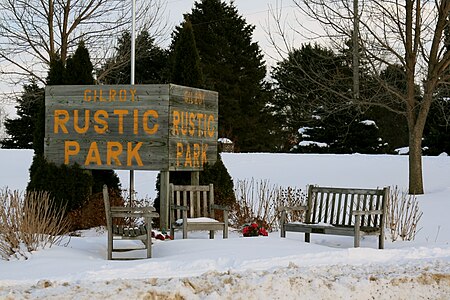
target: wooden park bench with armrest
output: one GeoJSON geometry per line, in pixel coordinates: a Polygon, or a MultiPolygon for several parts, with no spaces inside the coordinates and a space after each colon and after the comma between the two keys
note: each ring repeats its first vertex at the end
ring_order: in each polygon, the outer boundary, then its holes
{"type": "Polygon", "coordinates": [[[159,216],[154,207],[133,207],[111,206],[107,186],[103,185],[103,195],[105,207],[107,228],[108,233],[107,256],[107,260],[118,259],[112,257],[112,252],[122,252],[146,249],[146,255],[149,259],[152,255],[152,243],[151,239],[152,225],[152,219],[159,216]],[[114,240],[140,240],[144,245],[144,247],[125,248],[114,248],[114,240]],[[144,224],[137,226],[123,225],[140,218],[144,218],[144,224]],[[122,221],[117,224],[116,225],[117,221],[122,221]]]}
{"type": "Polygon", "coordinates": [[[299,232],[305,232],[305,242],[310,242],[310,233],[351,236],[354,236],[354,247],[360,247],[360,236],[371,235],[375,235],[379,236],[379,249],[384,249],[386,207],[389,195],[389,187],[377,189],[335,188],[314,186],[310,185],[308,189],[307,200],[307,206],[285,207],[281,208],[281,218],[280,222],[281,232],[281,237],[286,237],[286,231],[299,232]],[[305,222],[287,222],[287,216],[288,212],[301,210],[305,212],[305,222]]]}
{"type": "Polygon", "coordinates": [[[204,230],[209,231],[210,240],[214,238],[214,233],[217,229],[223,232],[223,239],[228,238],[228,208],[226,207],[214,204],[214,191],[213,184],[197,186],[191,185],[176,185],[170,184],[169,189],[170,217],[170,234],[174,238],[174,231],[181,228],[183,233],[183,239],[186,239],[188,231],[199,231],[204,230]],[[215,217],[215,210],[223,210],[223,221],[218,221],[215,217]]]}

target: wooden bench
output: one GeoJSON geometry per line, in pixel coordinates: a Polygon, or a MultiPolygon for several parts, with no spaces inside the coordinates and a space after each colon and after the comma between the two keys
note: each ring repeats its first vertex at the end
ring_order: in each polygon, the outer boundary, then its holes
{"type": "Polygon", "coordinates": [[[186,239],[188,231],[199,231],[204,230],[209,231],[210,240],[214,238],[214,233],[217,229],[223,232],[223,239],[228,238],[228,208],[214,204],[214,191],[213,184],[200,186],[186,185],[176,185],[170,184],[169,188],[170,218],[169,222],[170,226],[170,233],[173,238],[176,229],[182,229],[183,235],[183,239],[186,239]],[[223,210],[223,221],[219,221],[215,219],[215,210],[223,210]]]}
{"type": "Polygon", "coordinates": [[[103,187],[103,195],[105,207],[106,219],[108,235],[107,250],[107,260],[117,259],[119,258],[113,258],[112,253],[115,252],[122,252],[140,250],[146,249],[146,255],[149,259],[152,255],[152,244],[151,240],[152,224],[152,219],[159,216],[154,207],[133,207],[111,206],[109,198],[108,189],[105,184],[103,187]],[[143,243],[143,247],[125,248],[114,248],[114,240],[139,240],[143,243]],[[142,217],[144,221],[143,225],[137,226],[125,225],[130,223],[142,217]]]}
{"type": "Polygon", "coordinates": [[[352,236],[354,236],[354,247],[360,247],[360,236],[369,235],[375,235],[379,236],[379,249],[384,249],[386,204],[389,196],[389,186],[381,189],[334,188],[329,187],[309,186],[308,190],[306,206],[286,207],[281,207],[281,217],[280,221],[281,237],[286,237],[286,231],[301,232],[305,232],[305,242],[310,242],[310,233],[352,236]],[[298,211],[305,211],[305,218],[304,222],[288,222],[288,212],[298,211]]]}

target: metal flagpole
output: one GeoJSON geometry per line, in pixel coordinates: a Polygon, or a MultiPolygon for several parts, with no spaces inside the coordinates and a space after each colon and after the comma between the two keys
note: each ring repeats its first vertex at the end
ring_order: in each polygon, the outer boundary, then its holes
{"type": "Polygon", "coordinates": [[[359,41],[358,43],[359,35],[359,19],[358,4],[358,0],[354,0],[353,3],[353,34],[352,38],[353,42],[353,91],[354,101],[358,101],[360,96],[359,81],[359,41]]]}
{"type": "MultiPolygon", "coordinates": [[[[136,0],[132,0],[132,24],[131,45],[131,85],[135,85],[135,35],[136,35],[135,31],[136,23],[135,25],[136,11],[136,0]]],[[[134,199],[134,170],[130,170],[130,202],[132,203],[134,199]]]]}

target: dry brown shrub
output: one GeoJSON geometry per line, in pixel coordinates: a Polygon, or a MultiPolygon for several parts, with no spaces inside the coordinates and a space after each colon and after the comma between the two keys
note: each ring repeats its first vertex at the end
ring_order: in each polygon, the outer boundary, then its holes
{"type": "MultiPolygon", "coordinates": [[[[230,218],[233,226],[240,228],[246,224],[255,223],[266,228],[269,232],[278,228],[280,215],[278,208],[285,206],[297,206],[305,203],[305,196],[301,189],[294,187],[281,187],[270,184],[269,180],[262,180],[256,181],[253,179],[249,180],[238,180],[235,187],[236,203],[233,208],[230,218]]],[[[301,216],[293,215],[289,218],[297,219],[301,216]]]]}
{"type": "Polygon", "coordinates": [[[406,192],[400,192],[396,185],[391,191],[387,204],[386,228],[389,229],[391,240],[395,242],[398,238],[409,241],[414,240],[417,232],[417,225],[421,218],[423,213],[419,210],[417,198],[415,195],[410,195],[406,192]]]}
{"type": "Polygon", "coordinates": [[[13,257],[27,257],[26,253],[42,248],[50,247],[55,244],[58,244],[62,239],[64,234],[68,232],[68,221],[64,214],[64,208],[57,208],[47,192],[30,192],[24,197],[17,191],[11,191],[6,188],[0,191],[0,258],[7,260],[13,257]]]}

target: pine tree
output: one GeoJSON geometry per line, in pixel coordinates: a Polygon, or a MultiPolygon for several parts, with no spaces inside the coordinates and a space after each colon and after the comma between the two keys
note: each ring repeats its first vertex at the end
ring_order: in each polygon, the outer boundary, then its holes
{"type": "MultiPolygon", "coordinates": [[[[408,129],[405,117],[402,115],[380,106],[372,106],[367,112],[367,116],[375,121],[380,130],[380,134],[386,144],[385,153],[395,153],[395,149],[409,145],[408,144],[408,129]]],[[[406,71],[399,65],[392,65],[381,71],[379,77],[382,83],[374,83],[382,86],[377,89],[381,91],[385,90],[384,86],[388,86],[392,90],[396,90],[400,94],[406,92],[406,71]]],[[[379,98],[389,98],[392,102],[394,99],[390,93],[383,92],[379,92],[377,96],[379,98]]],[[[397,110],[401,111],[404,110],[403,103],[399,101],[397,104],[397,110]]],[[[382,100],[379,102],[386,102],[386,100],[382,100]]],[[[393,104],[391,108],[395,107],[393,104]]]]}
{"type": "MultiPolygon", "coordinates": [[[[432,103],[424,132],[424,138],[423,145],[425,150],[424,153],[430,155],[438,155],[442,153],[446,153],[450,155],[450,90],[448,82],[443,82],[438,85],[437,91],[435,94],[435,101],[432,103]]],[[[446,52],[450,52],[450,17],[447,17],[447,24],[444,31],[444,41],[446,52]]],[[[446,73],[450,73],[450,68],[447,67],[446,73]]]]}
{"type": "MultiPolygon", "coordinates": [[[[188,86],[200,88],[204,85],[199,55],[196,47],[194,35],[191,23],[186,19],[180,32],[180,35],[173,46],[175,51],[172,54],[172,69],[171,78],[173,83],[188,86]]],[[[214,193],[216,203],[226,205],[230,205],[235,202],[235,198],[233,188],[233,181],[221,159],[219,154],[216,163],[212,165],[203,165],[204,169],[200,174],[200,184],[208,184],[213,183],[215,188],[214,193]]],[[[176,185],[187,185],[191,184],[191,172],[176,171],[170,172],[169,181],[176,185]]],[[[160,207],[159,187],[160,187],[159,174],[156,183],[157,196],[154,203],[158,211],[160,207]]]]}
{"type": "Polygon", "coordinates": [[[350,102],[345,105],[340,105],[340,110],[334,109],[336,102],[346,103],[345,98],[339,95],[345,95],[352,90],[352,70],[345,55],[336,54],[331,50],[317,45],[303,44],[300,49],[295,49],[289,53],[288,58],[278,63],[273,71],[272,76],[276,82],[275,91],[275,96],[272,103],[272,110],[278,121],[281,133],[286,139],[284,151],[331,153],[377,153],[383,150],[377,126],[371,122],[367,122],[367,117],[363,114],[350,102]],[[328,89],[321,88],[316,82],[320,82],[325,79],[330,85],[334,85],[332,94],[328,89]],[[321,105],[316,104],[319,100],[321,105]]]}
{"type": "Polygon", "coordinates": [[[171,82],[173,83],[191,87],[202,88],[203,86],[203,78],[198,51],[196,46],[194,34],[191,22],[188,19],[183,23],[180,35],[174,47],[173,60],[174,60],[171,72],[171,82]]]}
{"type": "Polygon", "coordinates": [[[33,149],[33,143],[36,119],[40,104],[44,101],[44,90],[38,86],[36,82],[33,79],[30,84],[25,84],[23,87],[23,91],[20,97],[16,100],[18,104],[15,107],[17,111],[17,118],[12,119],[7,118],[4,123],[6,132],[9,136],[0,142],[2,148],[19,149],[33,149]]]}
{"type": "MultiPolygon", "coordinates": [[[[264,80],[266,73],[262,52],[257,43],[252,41],[252,35],[255,27],[247,24],[244,18],[238,14],[237,10],[233,3],[228,4],[219,0],[203,0],[195,3],[191,13],[186,14],[184,23],[188,21],[192,23],[196,45],[200,58],[200,63],[204,78],[204,85],[206,89],[217,91],[219,95],[219,137],[226,137],[232,139],[235,143],[235,148],[244,151],[269,151],[275,148],[266,146],[271,137],[264,108],[267,101],[267,93],[264,80]]],[[[183,31],[183,25],[176,27],[171,47],[173,53],[183,31]]]]}
{"type": "MultiPolygon", "coordinates": [[[[168,83],[168,79],[170,71],[168,65],[168,55],[166,51],[156,45],[146,30],[138,34],[136,41],[135,66],[135,80],[136,84],[155,84],[168,83]]],[[[131,54],[131,33],[125,32],[119,37],[117,47],[116,47],[114,56],[108,59],[101,69],[97,71],[98,81],[103,84],[129,84],[131,81],[131,70],[130,66],[131,54]]]]}
{"type": "Polygon", "coordinates": [[[83,41],[81,41],[78,46],[73,56],[68,58],[66,64],[66,71],[64,75],[65,80],[65,84],[70,85],[94,85],[93,70],[93,66],[91,62],[89,53],[83,41]]]}

